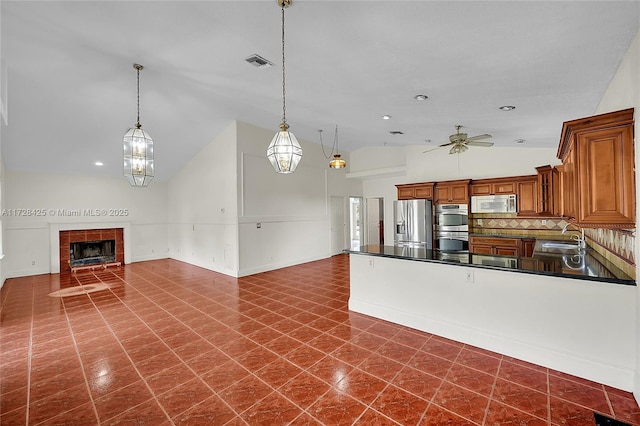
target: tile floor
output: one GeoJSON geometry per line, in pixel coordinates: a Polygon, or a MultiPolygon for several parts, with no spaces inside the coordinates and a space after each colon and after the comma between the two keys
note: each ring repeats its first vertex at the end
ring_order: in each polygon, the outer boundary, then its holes
{"type": "Polygon", "coordinates": [[[236,279],[173,260],[143,262],[95,273],[85,272],[69,277],[45,275],[7,280],[1,292],[0,335],[0,424],[94,425],[146,424],[261,425],[593,425],[593,410],[640,426],[640,411],[631,394],[450,340],[347,311],[349,291],[347,254],[329,259],[236,279]],[[59,298],[48,294],[79,284],[94,292],[59,298]]]}

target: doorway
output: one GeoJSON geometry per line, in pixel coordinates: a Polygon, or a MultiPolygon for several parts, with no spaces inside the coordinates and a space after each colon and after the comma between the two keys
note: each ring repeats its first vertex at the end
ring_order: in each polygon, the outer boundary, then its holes
{"type": "Polygon", "coordinates": [[[346,248],[345,239],[345,230],[346,226],[345,219],[344,198],[335,196],[331,196],[330,201],[331,217],[330,215],[331,237],[331,256],[339,254],[346,248]]]}
{"type": "Polygon", "coordinates": [[[383,198],[366,198],[366,214],[365,219],[366,227],[365,244],[370,245],[384,245],[384,217],[383,219],[384,205],[383,198]]]}
{"type": "Polygon", "coordinates": [[[353,250],[357,249],[361,246],[364,245],[362,228],[364,223],[363,218],[363,208],[362,210],[363,201],[363,197],[349,197],[349,221],[350,225],[349,229],[350,243],[350,248],[353,250]]]}

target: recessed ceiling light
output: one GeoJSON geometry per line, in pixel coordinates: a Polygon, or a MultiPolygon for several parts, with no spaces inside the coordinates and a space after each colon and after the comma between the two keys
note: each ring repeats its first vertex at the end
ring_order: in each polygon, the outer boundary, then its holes
{"type": "Polygon", "coordinates": [[[503,105],[505,106],[500,106],[499,109],[503,111],[510,111],[516,109],[516,107],[511,105],[503,105]]]}
{"type": "Polygon", "coordinates": [[[515,142],[519,144],[521,144],[525,142],[525,140],[523,139],[516,139],[515,142]]]}
{"type": "Polygon", "coordinates": [[[405,134],[401,131],[395,130],[397,131],[390,131],[389,133],[392,135],[401,135],[405,134]]]}
{"type": "Polygon", "coordinates": [[[416,100],[423,101],[428,99],[428,96],[423,94],[417,94],[419,95],[415,95],[414,98],[416,100]]]}
{"type": "Polygon", "coordinates": [[[93,164],[96,166],[102,166],[105,164],[99,161],[97,161],[93,164]]]}
{"type": "Polygon", "coordinates": [[[391,116],[389,115],[385,115],[387,114],[383,115],[382,116],[381,115],[382,119],[387,120],[391,119],[391,116]]]}

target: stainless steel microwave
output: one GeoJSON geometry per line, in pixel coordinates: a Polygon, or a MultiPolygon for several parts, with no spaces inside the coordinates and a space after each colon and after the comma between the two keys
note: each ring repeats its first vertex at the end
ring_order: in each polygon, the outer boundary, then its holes
{"type": "Polygon", "coordinates": [[[517,212],[516,196],[514,193],[509,195],[500,195],[478,196],[471,196],[471,213],[513,213],[517,212]]]}

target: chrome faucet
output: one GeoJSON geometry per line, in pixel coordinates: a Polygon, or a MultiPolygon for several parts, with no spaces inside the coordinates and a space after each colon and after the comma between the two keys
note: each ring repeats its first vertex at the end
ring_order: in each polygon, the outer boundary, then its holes
{"type": "MultiPolygon", "coordinates": [[[[581,235],[574,235],[572,236],[572,240],[576,242],[579,249],[585,249],[586,247],[586,242],[584,232],[584,228],[579,228],[581,232],[581,235]]],[[[567,222],[565,226],[563,228],[561,232],[563,234],[567,233],[567,228],[572,225],[571,223],[567,222]]]]}

